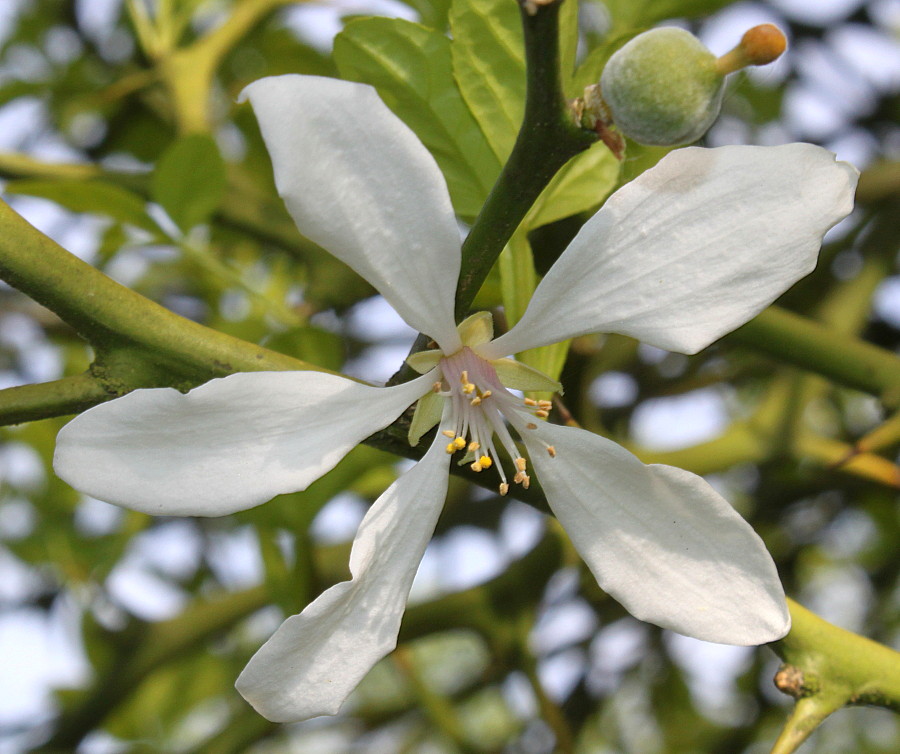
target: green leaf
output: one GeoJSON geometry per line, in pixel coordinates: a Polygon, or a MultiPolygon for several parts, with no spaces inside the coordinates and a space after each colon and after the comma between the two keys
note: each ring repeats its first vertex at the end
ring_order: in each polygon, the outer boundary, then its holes
{"type": "Polygon", "coordinates": [[[521,22],[517,4],[511,0],[455,0],[450,10],[451,48],[454,75],[463,97],[499,160],[505,162],[511,151],[523,119],[525,92],[525,61],[521,22]]]}
{"type": "Polygon", "coordinates": [[[147,214],[145,201],[138,195],[122,187],[99,180],[36,180],[24,179],[8,182],[5,189],[8,193],[28,195],[48,199],[74,212],[84,212],[109,217],[118,222],[138,227],[158,236],[161,232],[158,226],[147,214]]]}
{"type": "Polygon", "coordinates": [[[625,28],[648,27],[660,21],[672,18],[696,17],[710,14],[733,2],[733,0],[604,0],[613,22],[614,28],[620,29],[625,28]]]}
{"type": "Polygon", "coordinates": [[[524,224],[529,230],[590,209],[599,205],[615,186],[618,180],[621,164],[601,141],[568,162],[557,174],[540,195],[524,220],[524,224]]]}
{"type": "Polygon", "coordinates": [[[510,328],[521,318],[537,284],[537,275],[534,268],[532,252],[526,233],[520,228],[512,237],[502,252],[498,260],[501,277],[501,290],[507,323],[510,328]]]}
{"type": "Polygon", "coordinates": [[[210,136],[203,134],[193,134],[181,138],[164,152],[152,176],[151,193],[153,200],[160,204],[182,231],[187,232],[196,225],[206,222],[219,205],[226,189],[226,168],[215,142],[210,136]]]}
{"type": "Polygon", "coordinates": [[[578,0],[565,0],[560,9],[560,68],[562,76],[564,82],[569,82],[576,68],[576,57],[579,38],[579,5],[578,0]]]}
{"type": "MultiPolygon", "coordinates": [[[[538,279],[534,267],[532,250],[526,234],[521,227],[512,237],[500,256],[499,264],[503,302],[508,324],[511,328],[521,318],[538,283],[538,279]]],[[[517,359],[523,363],[538,370],[553,380],[558,380],[567,355],[570,340],[529,350],[516,355],[517,359]]],[[[552,399],[552,392],[528,391],[531,398],[552,399]]]]}
{"type": "Polygon", "coordinates": [[[407,5],[415,9],[419,14],[422,23],[431,28],[441,31],[447,28],[449,10],[453,0],[401,0],[407,5]]]}
{"type": "Polygon", "coordinates": [[[375,87],[384,101],[417,135],[434,156],[444,175],[456,210],[462,217],[475,218],[497,176],[501,167],[453,81],[449,40],[444,35],[419,25],[398,19],[365,18],[350,22],[334,42],[334,59],[343,78],[370,84],[375,87]]]}

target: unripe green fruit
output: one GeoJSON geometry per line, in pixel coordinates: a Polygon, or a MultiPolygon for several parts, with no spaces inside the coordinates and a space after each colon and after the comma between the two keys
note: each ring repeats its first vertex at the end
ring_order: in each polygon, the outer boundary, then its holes
{"type": "Polygon", "coordinates": [[[719,113],[724,87],[724,76],[716,68],[717,58],[686,30],[668,27],[651,30],[634,38],[611,56],[601,76],[601,91],[615,124],[621,132],[640,143],[650,145],[677,145],[695,141],[707,131],[719,113]]]}

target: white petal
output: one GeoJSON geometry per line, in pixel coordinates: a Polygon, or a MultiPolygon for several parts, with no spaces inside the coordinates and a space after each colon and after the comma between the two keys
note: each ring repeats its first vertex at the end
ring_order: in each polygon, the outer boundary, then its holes
{"type": "Polygon", "coordinates": [[[453,317],[454,298],[460,267],[460,238],[446,184],[437,164],[412,131],[389,110],[371,86],[333,79],[296,75],[263,78],[247,87],[242,93],[252,104],[273,163],[277,188],[302,233],[353,268],[373,285],[411,326],[431,337],[448,353],[460,347],[453,317]]]}
{"type": "Polygon", "coordinates": [[[432,385],[431,374],[393,388],[377,388],[328,374],[310,371],[239,373],[209,382],[185,394],[171,388],[140,390],[86,411],[63,428],[58,435],[54,465],[57,474],[72,486],[92,496],[131,509],[158,515],[222,515],[258,505],[278,494],[301,490],[330,470],[352,447],[393,420],[432,385]]]}
{"type": "Polygon", "coordinates": [[[398,480],[376,501],[361,524],[349,558],[352,581],[339,583],[322,594],[300,614],[287,619],[265,645],[254,655],[236,683],[237,689],[260,714],[275,722],[291,722],[325,714],[336,714],[347,697],[370,669],[395,647],[401,620],[416,570],[435,527],[446,494],[449,459],[440,442],[435,442],[420,462],[398,480]]]}
{"type": "Polygon", "coordinates": [[[534,433],[555,447],[557,457],[551,458],[532,434],[525,437],[531,459],[552,509],[601,586],[637,618],[700,639],[727,644],[756,645],[783,637],[791,625],[785,598],[773,561],[757,533],[701,478],[684,470],[662,465],[644,465],[628,451],[603,437],[578,429],[544,424],[534,433]]]}
{"type": "Polygon", "coordinates": [[[527,310],[514,328],[489,346],[492,358],[591,332],[619,332],[669,350],[693,354],[754,316],[815,266],[823,234],[851,211],[858,172],[826,150],[805,143],[774,147],[733,146],[714,149],[688,148],[671,152],[659,164],[616,192],[582,229],[537,288],[527,310]]]}

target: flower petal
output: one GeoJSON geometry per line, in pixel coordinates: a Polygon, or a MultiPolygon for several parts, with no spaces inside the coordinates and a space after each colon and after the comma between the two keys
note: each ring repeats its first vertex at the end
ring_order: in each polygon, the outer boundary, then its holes
{"type": "Polygon", "coordinates": [[[418,351],[409,355],[406,359],[407,364],[413,369],[420,374],[427,373],[436,367],[445,354],[439,349],[428,349],[430,350],[418,351]]]}
{"type": "Polygon", "coordinates": [[[59,432],[54,461],[55,472],[73,487],[102,500],[150,514],[217,516],[253,507],[279,494],[301,490],[330,470],[354,445],[388,424],[432,385],[433,374],[392,388],[375,388],[332,375],[312,371],[239,373],[209,382],[185,394],[171,388],[140,390],[82,413],[59,432]]]}
{"type": "Polygon", "coordinates": [[[785,597],[773,562],[758,534],[702,478],[681,469],[662,465],[645,465],[629,452],[611,441],[583,430],[544,424],[526,439],[532,462],[546,494],[548,503],[602,588],[638,618],[698,639],[728,644],[757,645],[784,637],[791,624],[785,597]],[[549,457],[537,437],[554,446],[557,456],[549,457]]]}
{"type": "Polygon", "coordinates": [[[470,347],[474,347],[488,342],[494,338],[493,316],[490,312],[484,311],[480,311],[472,314],[463,320],[457,327],[462,343],[470,347]]]}
{"type": "Polygon", "coordinates": [[[446,398],[430,390],[418,400],[408,432],[408,441],[411,447],[417,446],[423,435],[437,425],[441,418],[446,398]]]}
{"type": "Polygon", "coordinates": [[[536,368],[522,362],[507,358],[491,360],[491,364],[502,384],[507,388],[528,391],[543,391],[563,394],[563,386],[536,368]]]}
{"type": "Polygon", "coordinates": [[[754,316],[815,266],[823,234],[851,211],[858,171],[821,148],[806,144],[793,144],[776,147],[733,146],[713,149],[689,148],[675,151],[616,193],[583,227],[537,288],[525,313],[513,329],[489,346],[491,359],[591,332],[617,332],[669,350],[693,354],[754,316]]]}
{"type": "Polygon", "coordinates": [[[277,188],[301,232],[353,268],[384,296],[408,324],[433,338],[446,352],[460,348],[453,315],[454,298],[460,267],[460,236],[444,178],[433,158],[410,129],[389,110],[371,86],[314,76],[286,75],[261,79],[247,87],[242,93],[252,104],[273,163],[277,188]]]}
{"type": "Polygon", "coordinates": [[[275,722],[291,722],[325,714],[336,714],[347,697],[371,668],[394,648],[408,595],[419,563],[435,527],[446,494],[449,459],[440,442],[435,442],[420,462],[400,478],[374,503],[362,522],[353,545],[350,560],[352,580],[335,585],[323,593],[300,614],[287,619],[253,657],[236,682],[237,689],[260,714],[275,722]]]}

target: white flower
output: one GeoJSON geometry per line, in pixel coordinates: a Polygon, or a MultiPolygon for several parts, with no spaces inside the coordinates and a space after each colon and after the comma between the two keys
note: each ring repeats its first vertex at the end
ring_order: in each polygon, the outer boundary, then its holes
{"type": "MultiPolygon", "coordinates": [[[[782,637],[790,621],[775,566],[758,536],[704,480],[678,468],[643,464],[625,449],[595,434],[542,421],[543,406],[526,406],[506,390],[502,380],[547,382],[504,356],[588,332],[619,332],[676,352],[695,353],[757,313],[814,267],[823,233],[850,211],[857,171],[811,145],[678,150],[612,196],[585,226],[539,285],[523,318],[511,331],[490,342],[490,318],[475,316],[457,329],[453,319],[454,294],[460,269],[459,234],[443,177],[428,151],[368,87],[337,80],[293,75],[260,80],[246,89],[273,160],[277,187],[302,232],[367,278],[411,326],[433,338],[440,351],[415,358],[429,373],[398,387],[378,388],[317,372],[243,373],[212,381],[184,395],[172,389],[141,390],[87,411],[61,430],[54,462],[59,475],[89,495],[150,514],[219,516],[254,506],[280,493],[302,490],[333,467],[353,447],[426,395],[413,434],[422,434],[436,408],[442,412],[438,437],[424,456],[374,503],[359,528],[350,557],[352,580],[335,585],[282,626],[251,660],[236,686],[267,719],[287,722],[335,712],[370,668],[394,647],[411,583],[443,504],[451,449],[474,442],[471,460],[488,474],[498,473],[497,445],[518,457],[507,423],[521,436],[550,505],[600,585],[637,617],[697,638],[732,644],[758,644],[782,637]]],[[[514,482],[528,483],[526,460],[520,457],[514,482]]]]}

